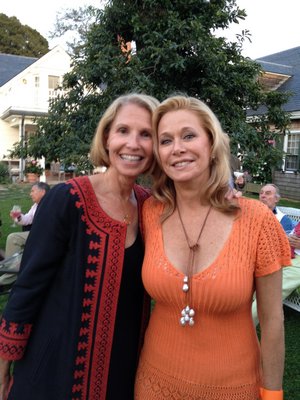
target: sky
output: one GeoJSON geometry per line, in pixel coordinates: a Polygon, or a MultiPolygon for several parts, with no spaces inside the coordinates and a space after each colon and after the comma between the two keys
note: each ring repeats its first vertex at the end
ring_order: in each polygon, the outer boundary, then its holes
{"type": "MultiPolygon", "coordinates": [[[[232,26],[226,35],[232,41],[236,34],[246,29],[250,30],[252,43],[246,41],[244,45],[243,55],[254,59],[295,47],[300,46],[300,25],[299,21],[300,5],[300,0],[237,0],[238,7],[246,9],[247,15],[246,20],[232,26]]],[[[2,0],[0,4],[0,13],[3,13],[10,17],[15,16],[19,19],[22,24],[26,24],[35,29],[47,39],[48,39],[50,48],[61,42],[57,39],[53,40],[49,40],[49,32],[53,30],[57,12],[66,9],[78,8],[86,4],[90,4],[100,8],[101,0],[52,0],[45,2],[34,0],[28,0],[24,1],[16,0],[2,0]]]]}

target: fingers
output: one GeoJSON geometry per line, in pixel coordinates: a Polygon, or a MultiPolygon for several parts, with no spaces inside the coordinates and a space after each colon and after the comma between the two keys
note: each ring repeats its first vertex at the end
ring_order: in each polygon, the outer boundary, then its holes
{"type": "Polygon", "coordinates": [[[8,398],[8,396],[10,388],[10,383],[9,381],[4,383],[2,383],[0,387],[0,400],[7,400],[8,398]]]}
{"type": "Polygon", "coordinates": [[[10,374],[10,369],[11,361],[5,360],[1,358],[0,359],[0,400],[7,400],[11,385],[12,385],[12,378],[10,374]]]}

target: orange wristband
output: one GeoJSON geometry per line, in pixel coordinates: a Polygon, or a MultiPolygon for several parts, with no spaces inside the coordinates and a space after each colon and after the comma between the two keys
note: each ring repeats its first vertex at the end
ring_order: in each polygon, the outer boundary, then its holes
{"type": "Polygon", "coordinates": [[[283,400],[283,390],[269,390],[262,388],[260,388],[260,399],[263,400],[283,400]]]}

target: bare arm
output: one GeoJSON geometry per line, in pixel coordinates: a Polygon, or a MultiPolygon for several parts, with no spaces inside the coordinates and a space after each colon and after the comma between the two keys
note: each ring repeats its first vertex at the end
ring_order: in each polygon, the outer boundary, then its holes
{"type": "Polygon", "coordinates": [[[292,235],[288,236],[288,239],[291,246],[297,249],[300,249],[300,238],[295,235],[292,235]]]}
{"type": "Polygon", "coordinates": [[[256,289],[258,314],[261,330],[261,350],[263,379],[262,386],[269,390],[281,390],[283,377],[285,348],[284,347],[284,329],[282,303],[282,269],[272,274],[260,278],[256,278],[256,289]]]}

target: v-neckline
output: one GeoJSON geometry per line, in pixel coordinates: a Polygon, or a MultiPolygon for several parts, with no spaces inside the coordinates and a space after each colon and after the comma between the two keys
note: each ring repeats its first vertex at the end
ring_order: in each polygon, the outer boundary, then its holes
{"type": "MultiPolygon", "coordinates": [[[[211,271],[218,262],[219,259],[222,258],[223,253],[226,251],[229,244],[234,233],[237,228],[238,220],[234,219],[232,223],[231,229],[221,249],[213,261],[198,272],[192,275],[194,276],[191,277],[195,278],[202,275],[205,275],[211,271]]],[[[166,254],[165,249],[163,235],[162,225],[160,223],[159,228],[159,243],[161,247],[161,252],[163,255],[164,260],[168,265],[176,274],[184,277],[185,273],[176,267],[170,260],[166,254]]],[[[163,211],[163,207],[162,206],[161,211],[159,217],[160,217],[163,211]]]]}

